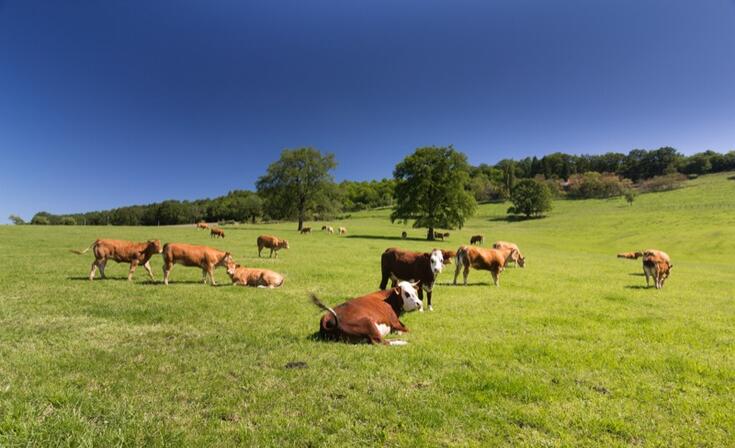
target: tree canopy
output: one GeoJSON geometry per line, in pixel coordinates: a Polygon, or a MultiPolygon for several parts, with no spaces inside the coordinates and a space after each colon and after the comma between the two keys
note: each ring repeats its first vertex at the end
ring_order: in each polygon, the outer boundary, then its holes
{"type": "Polygon", "coordinates": [[[523,179],[514,186],[511,198],[513,206],[508,209],[508,214],[521,214],[527,217],[543,215],[543,212],[551,210],[552,206],[551,201],[551,194],[548,187],[544,184],[532,179],[523,179]]]}
{"type": "Polygon", "coordinates": [[[469,166],[465,155],[450,147],[426,147],[420,148],[400,162],[394,169],[394,178],[396,182],[394,194],[395,204],[390,221],[402,220],[403,221],[414,220],[413,228],[428,228],[427,238],[433,241],[435,228],[461,228],[467,218],[475,212],[477,204],[469,190],[470,186],[469,166]]]}

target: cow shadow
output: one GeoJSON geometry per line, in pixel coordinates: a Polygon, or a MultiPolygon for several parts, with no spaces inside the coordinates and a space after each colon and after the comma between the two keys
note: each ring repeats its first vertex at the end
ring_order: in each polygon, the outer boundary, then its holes
{"type": "Polygon", "coordinates": [[[467,286],[458,281],[456,285],[451,282],[436,282],[435,285],[440,286],[463,287],[488,286],[494,286],[494,284],[487,282],[468,282],[467,286]]]}
{"type": "Polygon", "coordinates": [[[643,277],[645,274],[638,272],[634,273],[630,273],[627,275],[631,276],[634,276],[643,277]]]}
{"type": "Polygon", "coordinates": [[[733,181],[735,181],[735,175],[731,176],[726,179],[733,181]]]}
{"type": "Polygon", "coordinates": [[[409,237],[403,238],[400,236],[392,236],[370,235],[362,235],[355,234],[351,235],[347,235],[346,238],[370,239],[377,240],[381,240],[404,241],[427,241],[427,239],[425,238],[409,237]]]}
{"type": "MultiPolygon", "coordinates": [[[[92,280],[94,281],[127,281],[127,277],[114,277],[108,276],[104,278],[96,277],[92,280]]],[[[89,282],[90,281],[88,276],[69,276],[68,275],[67,280],[78,281],[85,281],[89,282]]]]}
{"type": "Polygon", "coordinates": [[[655,289],[654,286],[636,285],[626,285],[625,288],[628,289],[645,290],[653,288],[655,289]]]}

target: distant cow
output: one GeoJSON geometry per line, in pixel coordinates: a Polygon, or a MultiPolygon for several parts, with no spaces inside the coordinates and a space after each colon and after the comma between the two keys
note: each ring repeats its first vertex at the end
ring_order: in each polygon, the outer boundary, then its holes
{"type": "Polygon", "coordinates": [[[315,295],[311,295],[312,300],[315,305],[327,312],[320,320],[319,334],[322,338],[334,340],[344,340],[352,342],[368,341],[373,344],[396,345],[406,345],[405,341],[396,340],[388,341],[383,338],[390,332],[408,332],[408,328],[398,319],[403,313],[422,309],[422,302],[417,296],[416,285],[402,280],[396,287],[389,290],[382,290],[360,297],[352,299],[334,308],[329,307],[322,303],[315,295]]]}
{"type": "Polygon", "coordinates": [[[522,268],[524,268],[525,264],[525,259],[519,249],[517,245],[514,243],[502,241],[496,241],[493,245],[493,249],[507,249],[505,248],[515,249],[515,251],[511,257],[506,260],[506,267],[512,262],[515,266],[516,264],[522,268]]]}
{"type": "Polygon", "coordinates": [[[215,238],[219,237],[224,238],[225,236],[224,230],[220,228],[212,228],[210,231],[210,237],[215,238]]]}
{"type": "Polygon", "coordinates": [[[289,249],[289,245],[287,240],[280,239],[274,236],[268,235],[262,235],[257,238],[258,254],[259,258],[263,248],[270,248],[270,253],[269,257],[273,256],[274,252],[277,259],[277,251],[281,249],[289,249]]]}
{"type": "Polygon", "coordinates": [[[635,252],[630,252],[618,253],[617,256],[618,258],[631,259],[637,259],[643,256],[643,253],[639,251],[635,252]]]}
{"type": "Polygon", "coordinates": [[[200,222],[194,225],[198,228],[196,229],[206,229],[209,227],[207,223],[205,222],[200,222]]]}
{"type": "Polygon", "coordinates": [[[233,262],[227,265],[227,272],[233,283],[239,285],[266,288],[274,288],[282,286],[284,282],[284,276],[278,273],[267,269],[247,268],[233,262]]]}
{"type": "Polygon", "coordinates": [[[338,231],[339,235],[346,235],[347,233],[347,229],[344,227],[339,227],[338,231]]]}
{"type": "Polygon", "coordinates": [[[475,235],[471,237],[470,242],[471,245],[477,244],[481,245],[484,244],[484,236],[482,235],[475,235]]]}
{"type": "Polygon", "coordinates": [[[673,267],[669,255],[662,251],[651,249],[643,251],[643,266],[644,274],[646,278],[647,286],[650,286],[649,281],[649,276],[653,278],[656,289],[662,289],[665,281],[670,276],[670,271],[673,267]]]}
{"type": "Polygon", "coordinates": [[[408,235],[406,231],[403,231],[401,234],[402,239],[407,239],[408,235]]]}
{"type": "Polygon", "coordinates": [[[444,240],[444,239],[449,237],[451,233],[447,232],[444,233],[440,232],[434,232],[434,238],[437,239],[444,240]]]}
{"type": "Polygon", "coordinates": [[[470,268],[490,271],[494,282],[495,286],[499,286],[499,275],[504,270],[507,260],[516,254],[517,250],[512,248],[496,249],[488,249],[472,246],[461,246],[457,252],[457,264],[455,272],[453,284],[457,285],[457,278],[460,270],[464,269],[463,273],[464,285],[467,285],[467,279],[470,268]]]}
{"type": "Polygon", "coordinates": [[[433,310],[432,303],[432,291],[437,276],[444,269],[444,254],[440,249],[435,249],[428,253],[413,252],[397,248],[390,248],[385,250],[381,257],[381,271],[382,277],[380,285],[381,290],[387,287],[388,279],[391,279],[393,288],[401,280],[419,282],[419,289],[418,293],[419,299],[423,301],[423,290],[427,292],[427,305],[429,310],[433,310]]]}
{"type": "Polygon", "coordinates": [[[167,243],[163,248],[162,254],[164,262],[163,268],[164,280],[164,284],[168,285],[169,276],[174,264],[180,264],[191,267],[201,267],[203,276],[203,283],[207,283],[208,277],[212,286],[217,286],[213,275],[215,267],[224,266],[233,261],[229,252],[225,252],[205,246],[200,246],[181,243],[167,243]]]}
{"type": "Polygon", "coordinates": [[[303,227],[300,231],[301,234],[304,234],[311,233],[311,227],[303,227]]]}
{"type": "Polygon", "coordinates": [[[111,259],[119,263],[121,262],[130,263],[128,279],[130,281],[138,265],[142,264],[153,281],[154,277],[149,262],[153,255],[162,251],[160,240],[151,240],[139,243],[121,240],[103,239],[98,239],[91,245],[82,251],[74,250],[70,251],[77,254],[83,254],[92,249],[96,259],[92,263],[89,276],[89,280],[93,280],[98,267],[99,269],[101,278],[105,278],[105,267],[108,260],[111,259]]]}
{"type": "Polygon", "coordinates": [[[322,231],[326,231],[327,233],[332,234],[334,233],[334,228],[331,226],[324,225],[321,229],[322,231]]]}

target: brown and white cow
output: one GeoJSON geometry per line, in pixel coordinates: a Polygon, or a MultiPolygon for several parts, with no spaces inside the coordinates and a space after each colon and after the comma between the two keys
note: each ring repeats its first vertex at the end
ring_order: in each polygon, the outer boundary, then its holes
{"type": "Polygon", "coordinates": [[[209,227],[207,223],[205,222],[200,222],[194,225],[198,228],[196,229],[206,229],[209,227]]]}
{"type": "Polygon", "coordinates": [[[467,279],[470,268],[490,271],[494,282],[495,286],[499,286],[499,275],[504,270],[507,260],[516,254],[517,250],[512,248],[496,249],[489,249],[473,246],[461,246],[457,252],[457,264],[455,272],[453,284],[457,285],[457,278],[459,273],[463,268],[463,284],[467,286],[467,279]]]}
{"type": "Polygon", "coordinates": [[[523,268],[524,268],[525,264],[525,258],[520,251],[517,245],[514,243],[502,241],[496,241],[493,245],[493,249],[514,249],[515,251],[511,257],[505,261],[507,267],[511,262],[523,268]]]}
{"type": "Polygon", "coordinates": [[[325,231],[329,234],[334,234],[334,228],[331,226],[324,225],[321,229],[323,231],[325,231]]]}
{"type": "Polygon", "coordinates": [[[210,233],[210,237],[214,238],[218,237],[225,238],[225,233],[223,229],[219,228],[211,228],[210,233]]]}
{"type": "Polygon", "coordinates": [[[182,243],[167,243],[163,248],[162,254],[164,263],[163,268],[164,280],[164,284],[168,285],[169,276],[174,264],[180,264],[191,267],[201,267],[203,276],[203,283],[207,284],[207,277],[210,281],[212,286],[216,286],[216,282],[213,275],[216,267],[224,266],[233,261],[229,252],[224,252],[210,247],[204,246],[193,245],[182,243]]]}
{"type": "Polygon", "coordinates": [[[394,288],[399,280],[418,282],[419,288],[418,293],[419,299],[423,301],[423,290],[427,292],[427,305],[429,310],[433,311],[432,300],[432,293],[435,280],[444,267],[444,251],[435,248],[429,253],[412,252],[398,248],[390,248],[385,250],[381,257],[381,271],[382,277],[379,289],[384,290],[390,278],[394,288]]]}
{"type": "Polygon", "coordinates": [[[471,245],[477,244],[482,245],[484,242],[484,236],[482,235],[475,235],[471,237],[470,242],[471,245]]]}
{"type": "Polygon", "coordinates": [[[339,227],[338,231],[339,235],[346,235],[347,233],[347,229],[344,227],[339,227]]]}
{"type": "Polygon", "coordinates": [[[643,251],[643,266],[644,274],[646,278],[647,286],[650,286],[649,280],[649,276],[653,278],[655,287],[658,289],[662,289],[665,281],[669,276],[673,265],[668,254],[662,251],[651,249],[643,251]]]}
{"type": "Polygon", "coordinates": [[[302,234],[306,234],[308,233],[310,234],[312,230],[311,227],[303,227],[299,232],[302,234]]]}
{"type": "Polygon", "coordinates": [[[233,283],[238,285],[265,288],[274,288],[282,286],[284,282],[284,276],[278,273],[267,269],[247,268],[233,262],[227,264],[227,272],[233,283]]]}
{"type": "Polygon", "coordinates": [[[397,340],[389,341],[383,338],[391,332],[409,332],[408,328],[398,319],[403,313],[422,309],[422,301],[418,298],[416,290],[417,285],[402,280],[397,286],[391,289],[378,291],[361,297],[355,298],[333,308],[326,306],[315,295],[311,294],[311,299],[316,306],[327,312],[320,320],[319,335],[326,339],[356,342],[367,341],[373,344],[396,345],[405,345],[407,341],[397,340]]]}
{"type": "Polygon", "coordinates": [[[152,271],[149,263],[150,259],[154,254],[162,252],[160,240],[151,240],[140,243],[122,240],[104,239],[98,239],[84,250],[71,250],[71,252],[78,254],[83,254],[92,249],[96,259],[92,263],[89,275],[89,280],[93,280],[97,269],[99,268],[101,278],[105,278],[105,267],[108,260],[119,262],[131,263],[128,275],[128,280],[130,281],[138,265],[143,265],[152,280],[154,279],[152,271]]]}
{"type": "Polygon", "coordinates": [[[274,236],[268,235],[262,235],[257,238],[258,254],[259,258],[261,256],[261,252],[263,248],[270,248],[270,256],[271,258],[275,252],[276,259],[277,257],[277,251],[281,249],[289,249],[289,245],[287,240],[280,239],[274,236]]]}

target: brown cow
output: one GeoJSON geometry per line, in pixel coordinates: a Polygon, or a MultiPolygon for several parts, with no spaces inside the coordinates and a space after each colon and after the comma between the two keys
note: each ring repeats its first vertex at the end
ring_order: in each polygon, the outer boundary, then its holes
{"type": "Polygon", "coordinates": [[[311,227],[303,227],[300,231],[301,234],[304,234],[311,233],[311,227]]]}
{"type": "Polygon", "coordinates": [[[484,236],[482,235],[475,235],[471,237],[470,242],[471,245],[476,244],[476,243],[480,245],[484,244],[484,236]]]}
{"type": "Polygon", "coordinates": [[[394,288],[399,280],[412,281],[419,281],[418,297],[423,301],[423,290],[427,292],[427,306],[432,312],[432,291],[437,276],[443,270],[445,257],[444,252],[438,249],[434,249],[429,253],[422,253],[409,251],[397,248],[390,248],[385,250],[381,257],[381,271],[382,277],[380,285],[381,290],[386,289],[389,277],[394,288]]]}
{"type": "Polygon", "coordinates": [[[75,250],[70,251],[77,254],[83,254],[92,249],[96,259],[92,262],[89,280],[93,280],[98,267],[99,269],[101,278],[106,279],[104,269],[109,258],[119,263],[122,262],[130,263],[130,267],[128,275],[128,280],[130,281],[138,265],[142,264],[152,280],[154,279],[152,271],[149,263],[150,259],[154,254],[162,252],[160,240],[151,240],[139,243],[121,240],[103,239],[98,239],[87,248],[81,251],[75,250]]]}
{"type": "Polygon", "coordinates": [[[270,248],[270,257],[272,257],[274,252],[277,259],[277,251],[280,249],[289,249],[289,245],[287,240],[283,240],[271,235],[262,235],[257,238],[258,252],[259,257],[261,256],[261,252],[263,248],[270,248]]]}
{"type": "Polygon", "coordinates": [[[200,222],[194,225],[198,228],[196,229],[206,229],[209,227],[207,223],[205,222],[200,222]]]}
{"type": "Polygon", "coordinates": [[[350,300],[334,308],[327,307],[313,293],[310,297],[316,306],[327,312],[320,320],[319,335],[326,339],[356,342],[367,341],[373,344],[396,345],[405,345],[406,341],[396,340],[388,341],[383,338],[392,331],[399,332],[408,332],[408,328],[399,320],[399,316],[404,313],[422,309],[422,302],[417,296],[416,290],[417,284],[401,281],[398,286],[389,290],[383,290],[350,300]]]}
{"type": "Polygon", "coordinates": [[[210,237],[214,238],[218,237],[225,238],[225,234],[223,229],[219,228],[212,228],[210,231],[210,237]]]}
{"type": "Polygon", "coordinates": [[[669,256],[665,252],[653,249],[648,249],[643,252],[643,266],[644,274],[646,278],[647,286],[650,286],[649,281],[649,276],[653,278],[656,289],[662,289],[665,281],[670,276],[670,271],[673,267],[669,256]]]}
{"type": "Polygon", "coordinates": [[[274,288],[282,286],[284,281],[283,275],[273,271],[265,269],[247,268],[233,262],[227,265],[227,272],[233,283],[238,285],[265,288],[274,288]]]}
{"type": "Polygon", "coordinates": [[[346,235],[347,233],[347,229],[344,227],[339,227],[338,231],[339,235],[346,235]]]}
{"type": "Polygon", "coordinates": [[[514,243],[502,241],[496,241],[493,245],[493,249],[515,249],[516,252],[512,255],[512,257],[506,260],[506,267],[512,262],[515,266],[516,264],[522,268],[524,268],[525,264],[525,259],[519,249],[517,245],[514,243]]]}
{"type": "Polygon", "coordinates": [[[618,253],[617,256],[618,258],[633,259],[637,259],[643,256],[643,253],[639,251],[635,251],[637,252],[630,252],[618,253]]]}
{"type": "Polygon", "coordinates": [[[451,233],[447,232],[444,233],[440,232],[434,232],[434,237],[435,239],[439,239],[443,241],[444,239],[449,237],[451,233]]]}
{"type": "Polygon", "coordinates": [[[201,267],[203,276],[203,283],[207,283],[208,276],[212,286],[217,286],[213,275],[215,267],[224,266],[233,261],[229,252],[225,252],[205,246],[200,246],[181,243],[167,243],[163,248],[162,252],[164,263],[163,269],[164,279],[164,284],[168,285],[168,281],[171,270],[176,263],[191,267],[201,267]]]}
{"type": "Polygon", "coordinates": [[[512,248],[498,249],[488,249],[472,246],[461,246],[457,252],[457,264],[455,272],[453,284],[457,285],[457,278],[461,269],[464,269],[463,273],[464,285],[467,285],[467,278],[469,273],[470,267],[480,270],[490,270],[495,286],[499,286],[499,275],[504,270],[507,260],[516,254],[517,250],[512,248]]]}

